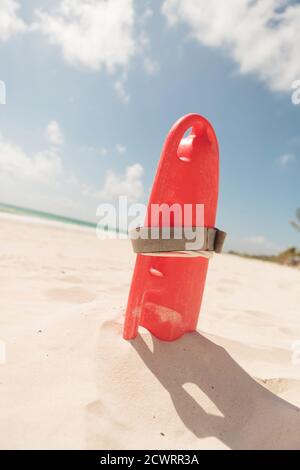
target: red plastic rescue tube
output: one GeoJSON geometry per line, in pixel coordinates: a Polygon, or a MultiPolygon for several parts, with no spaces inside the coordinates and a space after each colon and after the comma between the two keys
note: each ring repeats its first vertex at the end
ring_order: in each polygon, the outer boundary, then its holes
{"type": "MultiPolygon", "coordinates": [[[[202,257],[183,258],[177,257],[147,256],[138,253],[132,280],[126,312],[123,337],[128,340],[136,337],[139,326],[143,326],[159,339],[168,341],[172,341],[196,329],[204,290],[209,260],[202,257]]],[[[164,144],[152,190],[148,206],[148,211],[145,222],[145,226],[153,226],[150,216],[150,208],[152,204],[180,204],[183,208],[185,204],[204,204],[204,227],[214,227],[217,207],[219,180],[219,155],[217,138],[211,124],[202,116],[195,114],[189,114],[178,120],[171,129],[164,144]],[[191,133],[187,138],[183,138],[184,134],[191,128],[191,133]]],[[[195,214],[193,210],[192,225],[196,225],[195,214]]],[[[158,225],[164,226],[163,219],[158,225]]]]}

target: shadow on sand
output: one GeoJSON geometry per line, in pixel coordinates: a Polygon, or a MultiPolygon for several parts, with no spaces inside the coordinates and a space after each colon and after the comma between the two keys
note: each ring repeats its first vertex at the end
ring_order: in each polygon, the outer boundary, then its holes
{"type": "Polygon", "coordinates": [[[196,437],[201,438],[215,436],[231,449],[277,449],[300,448],[300,414],[298,408],[278,397],[262,386],[243,370],[224,349],[196,332],[186,335],[176,342],[167,343],[160,341],[152,336],[153,346],[153,353],[149,348],[140,335],[130,343],[146,365],[169,393],[177,413],[183,423],[196,437]],[[184,389],[184,384],[193,384],[200,389],[193,397],[184,389]],[[219,411],[218,415],[209,412],[209,399],[219,411]],[[199,402],[204,403],[208,413],[201,406],[199,402]],[[206,396],[203,400],[203,392],[206,396]]]}

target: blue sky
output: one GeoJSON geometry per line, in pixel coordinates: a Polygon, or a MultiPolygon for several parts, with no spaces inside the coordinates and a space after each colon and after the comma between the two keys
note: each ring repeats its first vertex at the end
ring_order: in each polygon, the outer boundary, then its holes
{"type": "Polygon", "coordinates": [[[7,90],[6,105],[0,105],[0,201],[95,221],[96,206],[101,202],[110,202],[120,194],[127,194],[132,201],[147,201],[163,142],[171,125],[184,114],[194,112],[204,115],[214,125],[219,141],[221,170],[218,226],[231,234],[226,248],[270,253],[299,243],[299,235],[289,224],[300,201],[300,106],[292,103],[292,83],[300,79],[300,2],[269,0],[254,1],[244,0],[223,2],[195,0],[170,0],[151,2],[144,0],[63,0],[55,1],[31,0],[24,2],[5,0],[0,5],[0,79],[5,82],[7,90]]]}

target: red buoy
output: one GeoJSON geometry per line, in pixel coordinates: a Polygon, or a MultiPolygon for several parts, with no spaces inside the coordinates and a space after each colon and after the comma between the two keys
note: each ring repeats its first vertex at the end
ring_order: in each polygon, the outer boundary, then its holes
{"type": "MultiPolygon", "coordinates": [[[[136,337],[139,326],[143,326],[159,339],[169,341],[173,341],[187,332],[195,331],[197,324],[202,300],[209,260],[204,257],[191,257],[161,256],[138,254],[131,285],[126,313],[124,329],[124,339],[132,339],[136,337]]],[[[204,204],[204,227],[214,227],[217,207],[219,179],[219,156],[217,139],[212,126],[206,119],[196,114],[189,114],[177,121],[171,129],[164,144],[151,194],[144,226],[154,226],[150,216],[150,207],[154,204],[160,205],[164,203],[168,205],[178,204],[184,209],[185,204],[204,204]],[[184,134],[191,128],[190,134],[184,138],[184,134]]],[[[192,213],[192,225],[196,227],[195,211],[192,213]]],[[[163,227],[165,223],[161,218],[156,225],[163,227]]],[[[174,227],[174,220],[170,220],[169,225],[174,227]]]]}

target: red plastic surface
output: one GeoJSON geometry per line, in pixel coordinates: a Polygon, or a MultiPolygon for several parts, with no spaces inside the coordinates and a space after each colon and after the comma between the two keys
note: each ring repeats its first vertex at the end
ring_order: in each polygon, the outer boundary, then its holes
{"type": "MultiPolygon", "coordinates": [[[[161,340],[171,341],[177,339],[185,333],[196,330],[205,283],[208,265],[208,259],[201,257],[186,258],[137,255],[127,307],[123,335],[125,339],[132,339],[136,337],[139,325],[144,327],[161,340]]],[[[218,196],[219,176],[219,156],[217,139],[211,124],[204,118],[196,114],[189,114],[177,121],[170,131],[165,142],[162,152],[148,206],[154,203],[159,204],[166,203],[170,205],[174,203],[185,204],[204,204],[204,226],[209,227],[215,227],[215,222],[218,196]],[[184,134],[191,127],[191,133],[187,138],[183,139],[184,134]]],[[[151,225],[151,220],[146,216],[145,225],[151,225]]],[[[197,225],[194,219],[192,225],[197,225]]]]}

